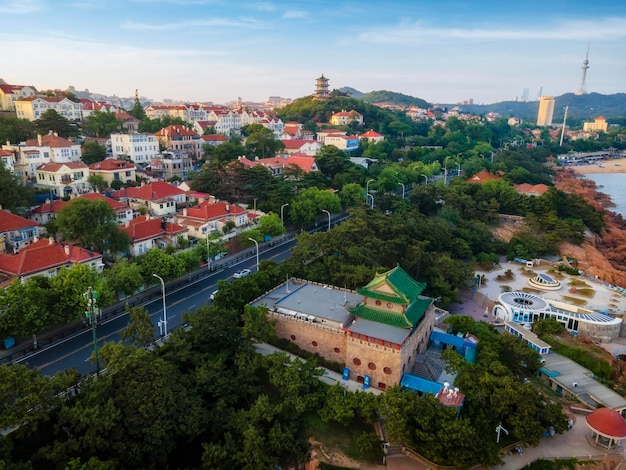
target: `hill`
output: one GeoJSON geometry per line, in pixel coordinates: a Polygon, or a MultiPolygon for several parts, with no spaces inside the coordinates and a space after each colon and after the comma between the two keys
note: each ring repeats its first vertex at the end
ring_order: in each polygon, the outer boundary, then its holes
{"type": "Polygon", "coordinates": [[[343,93],[347,93],[350,97],[357,99],[361,98],[364,94],[364,93],[351,87],[342,87],[338,89],[343,93]]]}
{"type": "Polygon", "coordinates": [[[429,108],[430,104],[422,99],[400,93],[384,90],[380,90],[378,91],[372,91],[361,96],[360,99],[368,103],[390,102],[397,105],[406,106],[417,106],[421,108],[429,108]]]}
{"type": "MultiPolygon", "coordinates": [[[[606,95],[595,93],[576,95],[572,93],[567,93],[556,98],[553,122],[562,121],[565,107],[568,106],[568,123],[572,124],[587,120],[591,120],[599,116],[603,116],[611,123],[623,124],[626,119],[626,93],[606,95]]],[[[535,122],[538,109],[538,101],[527,102],[507,101],[484,105],[462,105],[458,106],[462,111],[482,115],[491,112],[495,112],[505,117],[516,116],[526,121],[535,122]]],[[[451,108],[457,105],[444,105],[451,108]]]]}

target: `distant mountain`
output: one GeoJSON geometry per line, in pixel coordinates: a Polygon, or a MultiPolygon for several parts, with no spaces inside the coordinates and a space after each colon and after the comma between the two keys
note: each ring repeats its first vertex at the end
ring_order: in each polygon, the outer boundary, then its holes
{"type": "Polygon", "coordinates": [[[342,87],[338,90],[344,93],[348,93],[350,97],[358,99],[362,97],[364,93],[351,87],[342,87]]]}
{"type": "Polygon", "coordinates": [[[384,90],[377,91],[373,91],[365,94],[360,97],[363,101],[370,103],[387,102],[403,106],[417,106],[423,108],[429,108],[430,104],[426,101],[422,99],[400,93],[384,90]]]}
{"type": "MultiPolygon", "coordinates": [[[[596,93],[591,93],[583,95],[576,95],[571,92],[563,95],[555,97],[555,106],[553,122],[562,121],[565,107],[568,106],[568,123],[573,124],[578,122],[591,120],[599,116],[605,117],[609,123],[623,124],[626,119],[626,93],[607,95],[596,93]]],[[[538,101],[527,102],[507,101],[484,105],[443,105],[449,108],[457,106],[461,111],[481,115],[491,112],[497,113],[504,117],[518,117],[526,121],[532,122],[536,120],[539,105],[538,101]]]]}

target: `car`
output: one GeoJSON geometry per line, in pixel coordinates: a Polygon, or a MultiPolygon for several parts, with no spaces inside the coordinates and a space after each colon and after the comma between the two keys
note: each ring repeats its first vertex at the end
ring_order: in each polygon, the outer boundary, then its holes
{"type": "Polygon", "coordinates": [[[251,274],[251,270],[249,269],[242,269],[234,274],[233,277],[236,279],[246,277],[250,275],[251,274]]]}
{"type": "Polygon", "coordinates": [[[214,290],[216,291],[213,291],[210,295],[209,299],[212,301],[214,300],[216,295],[218,292],[218,290],[214,290]]]}

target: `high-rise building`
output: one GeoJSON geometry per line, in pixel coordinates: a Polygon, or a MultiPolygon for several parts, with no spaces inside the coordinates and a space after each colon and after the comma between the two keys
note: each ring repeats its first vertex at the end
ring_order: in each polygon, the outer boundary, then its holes
{"type": "Polygon", "coordinates": [[[555,100],[553,96],[540,96],[539,107],[536,125],[539,126],[551,126],[554,112],[555,100]]]}
{"type": "Polygon", "coordinates": [[[520,99],[524,102],[527,102],[529,99],[529,88],[524,88],[523,91],[522,95],[522,99],[520,99]]]}

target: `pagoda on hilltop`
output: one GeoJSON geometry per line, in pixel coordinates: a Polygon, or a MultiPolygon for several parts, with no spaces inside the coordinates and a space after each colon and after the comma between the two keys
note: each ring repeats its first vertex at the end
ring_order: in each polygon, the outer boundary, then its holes
{"type": "Polygon", "coordinates": [[[317,101],[323,101],[328,100],[330,96],[329,89],[329,84],[328,86],[329,79],[322,74],[319,78],[316,79],[316,89],[314,94],[313,99],[317,101]]]}

